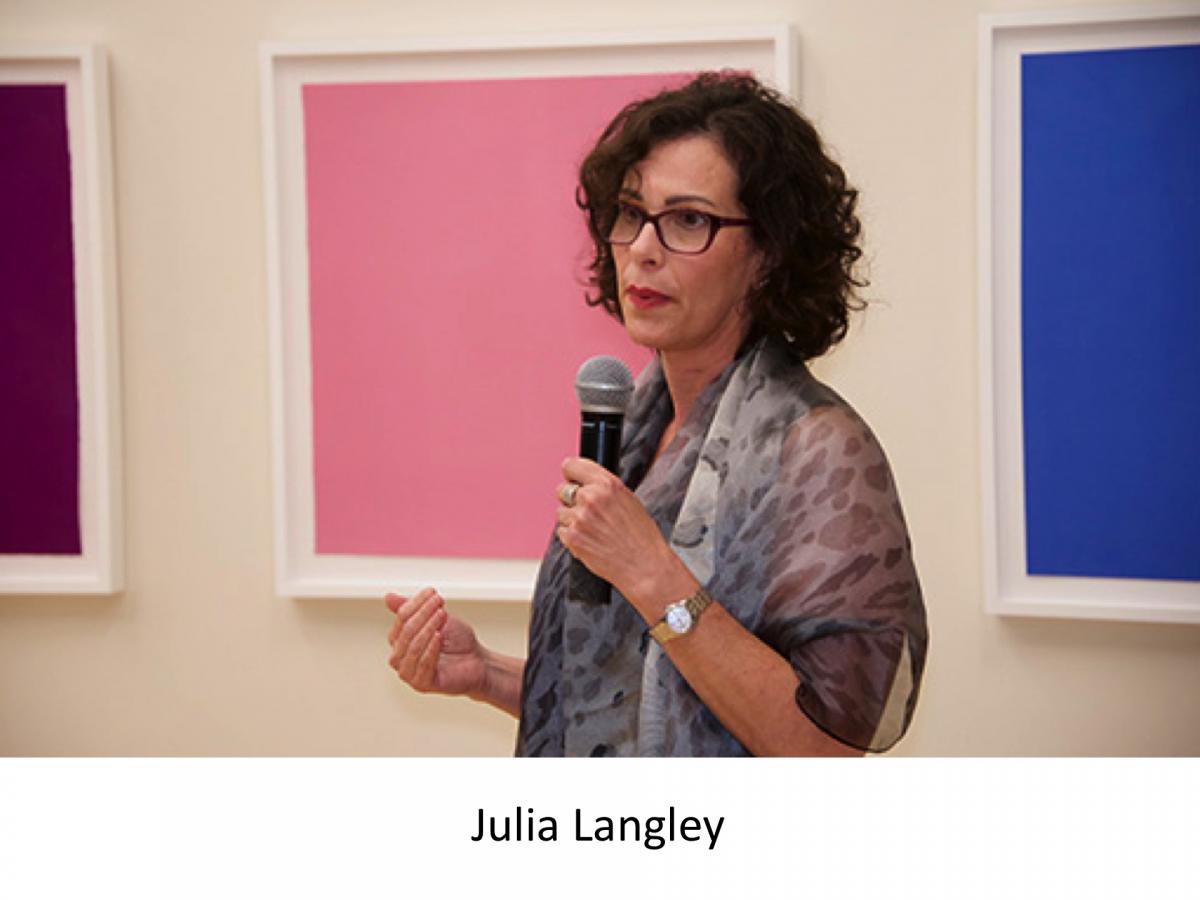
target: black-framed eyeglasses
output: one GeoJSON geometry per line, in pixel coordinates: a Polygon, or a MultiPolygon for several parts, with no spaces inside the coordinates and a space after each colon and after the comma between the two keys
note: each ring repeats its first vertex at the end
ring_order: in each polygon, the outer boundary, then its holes
{"type": "Polygon", "coordinates": [[[709,248],[720,228],[752,225],[751,219],[719,216],[690,208],[679,207],[652,214],[633,204],[621,203],[618,207],[607,239],[609,243],[622,246],[632,244],[638,237],[647,222],[653,225],[660,243],[669,251],[680,254],[693,255],[702,253],[709,248]]]}

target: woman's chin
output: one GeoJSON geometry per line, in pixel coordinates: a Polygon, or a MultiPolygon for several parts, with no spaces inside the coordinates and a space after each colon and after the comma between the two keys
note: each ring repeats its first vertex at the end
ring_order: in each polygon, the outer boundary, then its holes
{"type": "Polygon", "coordinates": [[[651,330],[632,328],[626,322],[626,332],[631,342],[641,347],[654,351],[660,352],[670,345],[670,341],[660,334],[655,333],[651,330]]]}
{"type": "Polygon", "coordinates": [[[651,322],[634,312],[633,315],[626,314],[624,321],[624,327],[629,338],[633,343],[651,350],[660,351],[671,344],[671,336],[668,329],[660,323],[651,322]]]}

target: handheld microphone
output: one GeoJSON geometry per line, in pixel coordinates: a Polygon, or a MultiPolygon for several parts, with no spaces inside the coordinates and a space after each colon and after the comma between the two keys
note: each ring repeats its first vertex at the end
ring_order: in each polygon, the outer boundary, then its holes
{"type": "MultiPolygon", "coordinates": [[[[615,357],[597,356],[586,361],[577,372],[575,388],[581,412],[580,456],[595,461],[611,472],[619,475],[620,447],[624,413],[633,389],[633,379],[627,366],[615,357]]],[[[572,559],[568,579],[568,599],[591,605],[610,603],[610,585],[590,571],[577,559],[572,559]]]]}

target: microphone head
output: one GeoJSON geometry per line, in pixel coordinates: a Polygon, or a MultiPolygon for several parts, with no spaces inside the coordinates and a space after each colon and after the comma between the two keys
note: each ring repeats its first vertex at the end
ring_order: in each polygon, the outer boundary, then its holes
{"type": "Polygon", "coordinates": [[[620,360],[610,356],[596,356],[583,363],[577,373],[575,388],[581,411],[586,412],[616,414],[623,415],[633,390],[633,378],[627,366],[620,360]]]}

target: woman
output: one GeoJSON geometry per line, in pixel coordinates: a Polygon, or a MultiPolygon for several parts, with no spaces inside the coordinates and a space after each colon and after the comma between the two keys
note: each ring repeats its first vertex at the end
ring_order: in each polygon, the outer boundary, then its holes
{"type": "Polygon", "coordinates": [[[882,450],[862,420],[804,366],[844,336],[854,296],[859,231],[855,193],[809,123],[775,93],[745,75],[704,74],[683,88],[632,104],[617,114],[581,167],[579,197],[594,243],[591,301],[621,319],[631,339],[658,352],[639,380],[626,417],[620,479],[584,458],[564,462],[555,533],[536,582],[527,662],[488,651],[431,589],[406,600],[390,594],[392,666],[416,690],[469,695],[520,717],[518,755],[828,755],[888,749],[912,719],[927,644],[924,611],[899,502],[882,450]],[[613,586],[613,602],[600,606],[566,600],[567,574],[572,554],[613,586]]]}

